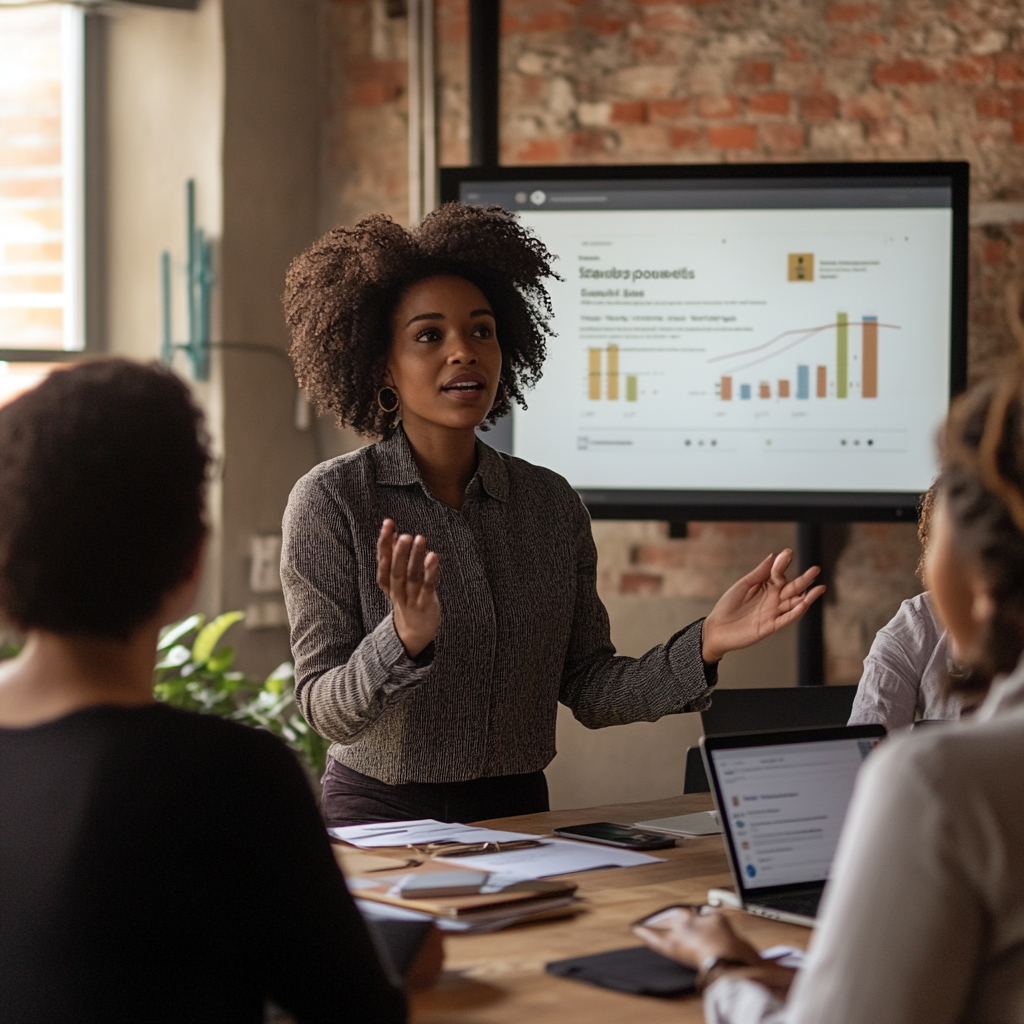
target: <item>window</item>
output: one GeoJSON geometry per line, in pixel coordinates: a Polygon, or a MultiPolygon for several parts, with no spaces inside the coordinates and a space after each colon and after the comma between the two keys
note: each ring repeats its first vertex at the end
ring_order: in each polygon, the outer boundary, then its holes
{"type": "MultiPolygon", "coordinates": [[[[83,139],[84,105],[84,25],[82,9],[68,4],[44,3],[0,8],[0,350],[79,350],[84,348],[84,162],[83,139]]],[[[31,372],[42,376],[40,364],[0,363],[0,404],[17,377],[16,391],[31,372]]]]}

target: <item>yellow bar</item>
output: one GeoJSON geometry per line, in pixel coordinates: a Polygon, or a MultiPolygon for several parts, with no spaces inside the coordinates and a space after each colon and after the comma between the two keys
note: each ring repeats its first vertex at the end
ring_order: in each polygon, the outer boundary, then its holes
{"type": "Polygon", "coordinates": [[[589,353],[588,388],[588,398],[591,400],[599,400],[601,396],[601,350],[596,348],[590,348],[589,353]]]}
{"type": "Polygon", "coordinates": [[[611,343],[607,349],[607,398],[614,401],[619,399],[619,347],[611,343]]]}
{"type": "Polygon", "coordinates": [[[626,383],[626,400],[630,402],[636,402],[638,399],[638,378],[634,375],[627,375],[625,379],[626,383]]]}

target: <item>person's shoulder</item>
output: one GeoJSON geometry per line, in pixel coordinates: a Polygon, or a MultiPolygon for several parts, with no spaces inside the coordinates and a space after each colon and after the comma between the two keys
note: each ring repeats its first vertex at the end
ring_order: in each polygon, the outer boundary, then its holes
{"type": "Polygon", "coordinates": [[[529,500],[541,495],[575,508],[582,508],[582,502],[578,494],[564,477],[549,468],[537,465],[510,454],[495,451],[507,469],[511,486],[515,488],[516,492],[529,500]]]}
{"type": "Polygon", "coordinates": [[[194,755],[198,751],[214,752],[218,758],[232,759],[239,758],[279,761],[282,754],[288,757],[292,756],[285,745],[267,730],[259,729],[212,714],[204,714],[175,707],[158,701],[145,709],[148,731],[155,737],[163,737],[175,744],[181,744],[194,755]]]}
{"type": "Polygon", "coordinates": [[[942,637],[944,630],[934,613],[929,593],[925,592],[903,601],[895,616],[879,631],[878,638],[888,640],[897,644],[909,653],[930,656],[942,637]]]}
{"type": "Polygon", "coordinates": [[[348,494],[364,492],[367,475],[373,472],[372,455],[373,444],[369,444],[356,450],[319,463],[301,477],[294,485],[290,494],[285,515],[286,519],[308,509],[318,510],[331,505],[344,505],[348,494]]]}
{"type": "Polygon", "coordinates": [[[1018,779],[1024,771],[1024,708],[985,721],[965,720],[932,726],[922,730],[909,730],[887,739],[869,760],[870,772],[876,784],[889,788],[923,783],[930,789],[951,799],[955,793],[968,794],[964,797],[969,803],[979,789],[984,790],[999,778],[1018,779]]]}

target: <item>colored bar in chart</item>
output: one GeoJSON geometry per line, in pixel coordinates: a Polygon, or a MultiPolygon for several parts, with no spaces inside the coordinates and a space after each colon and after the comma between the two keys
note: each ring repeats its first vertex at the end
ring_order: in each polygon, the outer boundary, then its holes
{"type": "Polygon", "coordinates": [[[619,398],[619,346],[614,344],[609,344],[607,348],[607,399],[616,402],[619,398]]]}
{"type": "Polygon", "coordinates": [[[625,380],[626,401],[635,403],[638,399],[638,378],[634,375],[626,375],[625,380]]]}
{"type": "Polygon", "coordinates": [[[827,366],[817,366],[816,383],[816,397],[823,398],[827,397],[827,366]]]}
{"type": "Polygon", "coordinates": [[[878,398],[878,316],[863,316],[862,321],[862,384],[861,393],[863,398],[878,398]]]}
{"type": "Polygon", "coordinates": [[[777,393],[779,398],[790,398],[790,381],[786,379],[780,379],[777,384],[777,393]]]}
{"type": "Polygon", "coordinates": [[[761,382],[759,385],[759,399],[771,399],[771,392],[769,383],[765,382],[761,382]]]}
{"type": "Polygon", "coordinates": [[[796,395],[797,399],[809,399],[809,366],[805,365],[797,365],[797,388],[796,395]]]}
{"type": "Polygon", "coordinates": [[[741,400],[747,400],[751,399],[751,384],[740,384],[740,396],[741,400]]]}
{"type": "Polygon", "coordinates": [[[836,355],[836,398],[846,399],[848,395],[848,314],[840,311],[837,315],[836,355]]]}
{"type": "Polygon", "coordinates": [[[588,398],[591,400],[599,400],[601,396],[601,350],[597,348],[590,348],[589,353],[588,380],[588,398]]]}
{"type": "Polygon", "coordinates": [[[720,396],[723,401],[731,401],[733,396],[732,393],[732,376],[722,376],[720,384],[720,396]]]}

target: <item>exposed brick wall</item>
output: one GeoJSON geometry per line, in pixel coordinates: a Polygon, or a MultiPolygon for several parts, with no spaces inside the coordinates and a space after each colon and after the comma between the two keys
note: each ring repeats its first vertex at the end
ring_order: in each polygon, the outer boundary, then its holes
{"type": "MultiPolygon", "coordinates": [[[[881,0],[872,4],[807,0],[503,0],[502,153],[507,163],[697,163],[751,161],[968,159],[972,166],[973,200],[1024,200],[1024,5],[1016,0],[881,0]]],[[[403,84],[404,21],[390,22],[387,46],[371,43],[374,0],[328,0],[325,15],[333,29],[331,80],[330,222],[349,221],[375,208],[405,216],[403,84]]],[[[692,524],[687,540],[669,540],[662,523],[594,523],[600,554],[600,589],[648,602],[671,596],[715,596],[768,553],[796,540],[791,524],[692,524]]],[[[825,609],[829,681],[855,680],[872,635],[919,586],[913,571],[919,554],[913,526],[856,524],[846,529],[825,609]]],[[[1003,304],[1005,281],[1024,270],[1024,223],[971,230],[971,374],[982,374],[1008,349],[1003,304]]],[[[465,161],[466,29],[464,0],[440,0],[442,162],[455,165],[465,161]]]]}
{"type": "MultiPolygon", "coordinates": [[[[63,276],[61,109],[61,13],[58,5],[34,8],[0,9],[0,347],[62,348],[64,343],[63,276]]],[[[0,379],[0,396],[13,390],[0,379]]]]}

